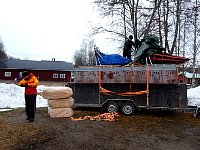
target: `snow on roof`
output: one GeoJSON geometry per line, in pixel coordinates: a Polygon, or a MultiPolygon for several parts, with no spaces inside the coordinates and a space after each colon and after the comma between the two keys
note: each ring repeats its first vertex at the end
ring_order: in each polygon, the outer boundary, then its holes
{"type": "MultiPolygon", "coordinates": [[[[185,72],[184,75],[185,73],[185,77],[189,78],[193,78],[193,73],[185,72]]],[[[200,78],[200,74],[196,73],[194,74],[195,76],[195,78],[200,78]]],[[[181,72],[177,75],[183,74],[183,72],[181,72]]]]}

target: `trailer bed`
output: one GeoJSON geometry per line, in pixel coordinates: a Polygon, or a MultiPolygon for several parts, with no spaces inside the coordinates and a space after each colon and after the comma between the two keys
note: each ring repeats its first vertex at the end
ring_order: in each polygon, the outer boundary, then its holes
{"type": "Polygon", "coordinates": [[[92,67],[86,67],[76,68],[74,72],[75,81],[68,84],[72,89],[74,93],[75,105],[77,107],[100,107],[105,108],[109,111],[119,110],[123,111],[127,109],[136,109],[140,108],[157,109],[155,108],[164,109],[180,109],[187,106],[187,88],[186,84],[179,84],[177,78],[177,70],[175,65],[157,65],[153,65],[147,66],[109,66],[104,67],[100,66],[92,67]]]}

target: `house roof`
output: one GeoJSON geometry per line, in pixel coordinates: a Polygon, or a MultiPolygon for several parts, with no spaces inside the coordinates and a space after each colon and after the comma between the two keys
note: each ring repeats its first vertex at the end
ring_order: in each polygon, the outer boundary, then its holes
{"type": "MultiPolygon", "coordinates": [[[[194,73],[184,72],[184,76],[188,78],[193,78],[193,74],[194,73]]],[[[195,73],[194,75],[196,75],[194,77],[196,78],[200,78],[200,74],[195,73]]],[[[183,74],[183,72],[178,73],[181,74],[183,74]]]]}
{"type": "Polygon", "coordinates": [[[67,62],[63,61],[45,61],[47,60],[41,61],[26,60],[12,59],[1,59],[0,62],[0,69],[19,69],[36,70],[50,70],[69,71],[73,71],[74,68],[72,63],[67,62]]]}

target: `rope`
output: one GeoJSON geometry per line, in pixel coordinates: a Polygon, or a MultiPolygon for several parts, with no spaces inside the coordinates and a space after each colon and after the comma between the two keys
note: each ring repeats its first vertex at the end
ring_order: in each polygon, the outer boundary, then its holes
{"type": "MultiPolygon", "coordinates": [[[[132,68],[131,66],[130,79],[130,91],[128,92],[121,92],[123,93],[115,92],[111,91],[104,88],[102,86],[101,70],[101,65],[99,68],[99,74],[98,72],[99,76],[99,92],[105,95],[115,95],[122,96],[126,96],[130,97],[131,96],[135,96],[139,95],[146,94],[148,95],[149,91],[148,86],[148,79],[147,82],[147,90],[143,91],[134,91],[136,92],[131,91],[132,89],[132,84],[133,80],[132,78],[133,74],[132,72],[132,68]]],[[[148,68],[147,70],[147,75],[148,73],[148,68]]],[[[148,74],[147,76],[149,76],[148,74]]]]}
{"type": "Polygon", "coordinates": [[[111,95],[126,96],[134,96],[138,95],[147,94],[147,91],[142,91],[130,92],[132,91],[128,92],[122,92],[122,93],[110,91],[104,88],[100,87],[100,92],[103,94],[107,95],[111,95]]]}

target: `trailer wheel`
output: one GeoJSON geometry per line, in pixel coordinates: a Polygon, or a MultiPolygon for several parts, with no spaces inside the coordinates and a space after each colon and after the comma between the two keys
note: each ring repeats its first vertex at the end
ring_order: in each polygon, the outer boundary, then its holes
{"type": "Polygon", "coordinates": [[[132,103],[128,102],[126,102],[122,104],[121,109],[122,114],[127,115],[133,115],[135,112],[135,107],[132,103]]]}
{"type": "Polygon", "coordinates": [[[111,113],[114,112],[118,112],[118,110],[119,108],[117,103],[113,101],[111,101],[107,103],[106,107],[106,111],[111,113]]]}

